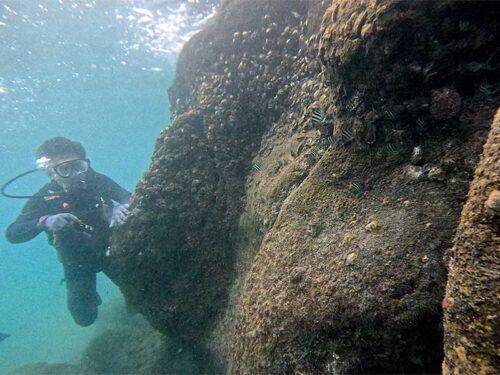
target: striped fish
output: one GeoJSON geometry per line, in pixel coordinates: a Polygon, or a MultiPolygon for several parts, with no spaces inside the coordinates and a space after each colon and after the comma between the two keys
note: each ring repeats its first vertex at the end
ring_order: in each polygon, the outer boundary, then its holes
{"type": "Polygon", "coordinates": [[[312,115],[311,119],[313,127],[314,126],[316,126],[322,123],[324,118],[324,117],[323,113],[321,109],[314,109],[312,115]]]}
{"type": "Polygon", "coordinates": [[[339,140],[342,145],[345,145],[351,142],[354,138],[352,130],[346,127],[342,129],[339,140]]]}
{"type": "Polygon", "coordinates": [[[312,149],[311,148],[310,153],[314,158],[318,158],[319,157],[319,153],[314,149],[312,149]]]}
{"type": "Polygon", "coordinates": [[[260,165],[258,164],[254,164],[253,163],[252,168],[255,172],[260,172],[262,170],[260,165]]]}
{"type": "Polygon", "coordinates": [[[397,150],[393,143],[387,143],[382,147],[382,151],[387,154],[393,154],[397,153],[397,150]]]}
{"type": "Polygon", "coordinates": [[[425,121],[421,118],[418,118],[416,121],[417,128],[420,130],[421,130],[425,129],[426,125],[425,121]]]}
{"type": "Polygon", "coordinates": [[[492,89],[492,85],[487,84],[489,83],[483,83],[479,88],[480,98],[485,101],[487,102],[491,102],[492,100],[492,96],[496,94],[498,91],[498,89],[492,89]]]}
{"type": "Polygon", "coordinates": [[[480,94],[484,97],[489,97],[491,94],[492,93],[489,85],[487,84],[482,84],[479,88],[479,90],[480,94]]]}
{"type": "Polygon", "coordinates": [[[335,138],[332,136],[328,136],[323,140],[324,144],[333,145],[335,144],[335,138]]]}
{"type": "Polygon", "coordinates": [[[356,196],[361,196],[364,192],[364,188],[362,183],[356,182],[352,182],[350,185],[349,189],[352,194],[356,196]]]}
{"type": "Polygon", "coordinates": [[[389,119],[394,120],[396,117],[394,113],[390,109],[386,109],[384,112],[386,117],[389,119]]]}

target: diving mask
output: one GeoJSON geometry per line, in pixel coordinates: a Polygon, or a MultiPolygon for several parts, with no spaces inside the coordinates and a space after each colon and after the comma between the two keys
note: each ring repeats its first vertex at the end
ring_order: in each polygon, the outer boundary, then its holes
{"type": "Polygon", "coordinates": [[[60,177],[65,178],[76,176],[84,173],[88,171],[90,167],[90,159],[74,159],[72,160],[66,161],[56,165],[53,168],[54,172],[60,177]]]}

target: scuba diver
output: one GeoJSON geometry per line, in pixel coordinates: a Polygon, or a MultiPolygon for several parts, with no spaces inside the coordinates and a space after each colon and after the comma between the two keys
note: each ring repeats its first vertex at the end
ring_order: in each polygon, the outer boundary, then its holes
{"type": "Polygon", "coordinates": [[[111,227],[123,224],[129,214],[128,205],[131,194],[108,177],[93,170],[84,148],[79,142],[75,142],[63,137],[56,137],[47,140],[40,145],[36,152],[38,168],[19,175],[2,186],[2,194],[7,197],[20,198],[29,198],[18,217],[6,230],[6,239],[13,244],[29,241],[42,232],[46,232],[50,244],[56,248],[58,258],[63,267],[67,293],[67,302],[70,313],[77,324],[84,327],[91,325],[97,318],[97,310],[102,301],[96,290],[96,273],[104,271],[106,258],[108,252],[111,227]],[[51,181],[44,186],[34,196],[15,196],[5,193],[6,186],[25,175],[40,170],[46,172],[51,181]]]}

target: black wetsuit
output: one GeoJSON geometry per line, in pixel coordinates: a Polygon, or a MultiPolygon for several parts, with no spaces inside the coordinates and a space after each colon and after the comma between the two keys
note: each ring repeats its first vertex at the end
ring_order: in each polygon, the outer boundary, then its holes
{"type": "Polygon", "coordinates": [[[58,258],[63,265],[67,292],[68,307],[76,323],[82,326],[87,326],[93,323],[97,317],[97,307],[100,303],[100,299],[96,291],[96,273],[103,270],[106,253],[109,244],[110,230],[109,225],[114,201],[121,204],[128,203],[131,194],[107,176],[89,170],[85,179],[85,184],[68,192],[62,192],[62,188],[54,180],[47,184],[31,198],[26,203],[16,221],[7,228],[6,237],[10,243],[19,243],[29,241],[43,231],[37,224],[41,216],[63,213],[70,213],[78,217],[82,222],[68,225],[56,233],[47,232],[49,243],[57,249],[58,258]]]}

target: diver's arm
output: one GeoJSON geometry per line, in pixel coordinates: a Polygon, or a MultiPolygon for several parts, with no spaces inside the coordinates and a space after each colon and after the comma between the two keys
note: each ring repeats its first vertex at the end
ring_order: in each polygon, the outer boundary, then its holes
{"type": "Polygon", "coordinates": [[[111,198],[115,201],[121,204],[128,204],[130,200],[131,196],[131,193],[117,184],[113,181],[113,182],[116,186],[113,187],[111,198]]]}
{"type": "Polygon", "coordinates": [[[20,215],[17,220],[8,227],[6,231],[6,237],[9,242],[14,244],[19,243],[26,242],[32,239],[38,235],[42,230],[37,225],[38,219],[23,220],[20,215]]]}
{"type": "Polygon", "coordinates": [[[38,226],[38,221],[43,215],[42,206],[43,200],[31,198],[25,205],[21,213],[11,225],[10,224],[6,231],[6,237],[9,242],[15,244],[29,241],[38,235],[38,234],[44,230],[38,226]]]}
{"type": "Polygon", "coordinates": [[[110,178],[104,175],[100,174],[96,172],[99,182],[102,186],[108,195],[112,200],[121,204],[125,204],[129,203],[130,198],[132,194],[122,187],[110,178]]]}

